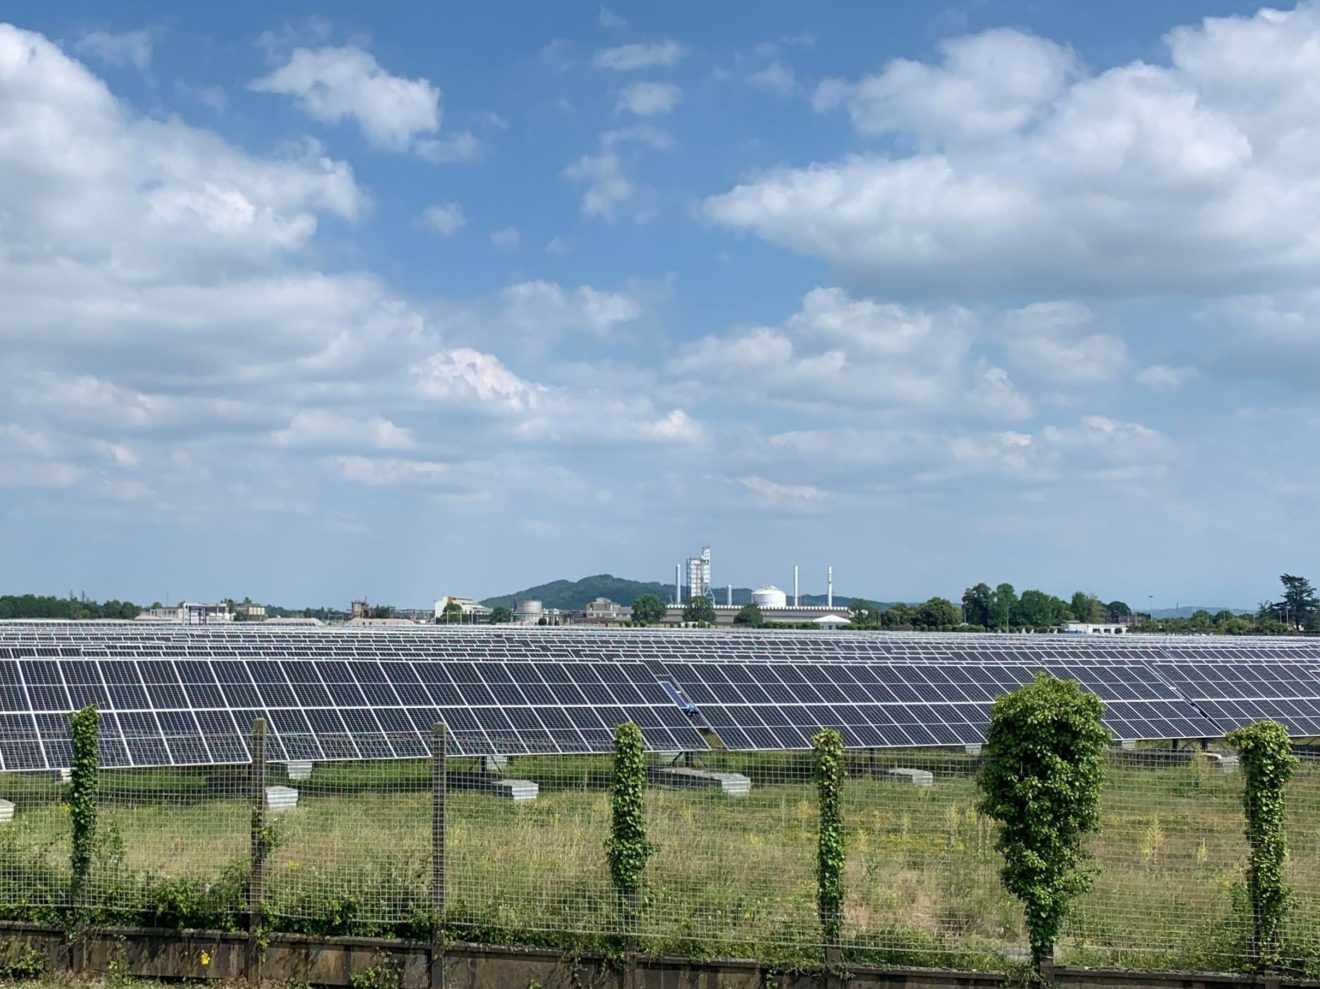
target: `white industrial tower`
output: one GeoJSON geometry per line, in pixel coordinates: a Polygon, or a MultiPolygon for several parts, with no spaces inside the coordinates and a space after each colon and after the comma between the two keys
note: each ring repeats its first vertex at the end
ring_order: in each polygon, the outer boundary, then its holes
{"type": "Polygon", "coordinates": [[[713,593],[711,582],[711,552],[710,547],[704,545],[699,556],[690,557],[687,561],[689,601],[700,597],[710,597],[713,593]]]}

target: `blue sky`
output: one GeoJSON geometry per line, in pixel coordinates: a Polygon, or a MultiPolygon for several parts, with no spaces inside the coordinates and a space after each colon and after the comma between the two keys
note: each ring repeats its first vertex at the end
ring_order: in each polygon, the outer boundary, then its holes
{"type": "Polygon", "coordinates": [[[1320,263],[1320,6],[1265,10],[1239,3],[558,4],[200,5],[8,3],[0,41],[0,588],[135,599],[236,596],[294,604],[370,599],[418,606],[445,592],[484,596],[559,577],[602,572],[667,581],[677,560],[711,543],[716,584],[788,583],[795,562],[814,591],[832,563],[839,592],[915,600],[984,580],[1144,602],[1249,605],[1274,593],[1279,572],[1315,573],[1320,263]]]}

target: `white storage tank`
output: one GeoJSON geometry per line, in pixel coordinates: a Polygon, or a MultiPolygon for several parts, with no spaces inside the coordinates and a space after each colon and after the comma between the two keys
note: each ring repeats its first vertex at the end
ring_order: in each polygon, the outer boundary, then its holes
{"type": "Polygon", "coordinates": [[[542,602],[538,600],[515,601],[514,614],[517,621],[526,624],[536,624],[541,618],[545,617],[542,602]]]}
{"type": "Polygon", "coordinates": [[[757,589],[752,592],[752,602],[762,609],[770,608],[781,609],[786,607],[787,601],[785,592],[772,585],[757,589]]]}

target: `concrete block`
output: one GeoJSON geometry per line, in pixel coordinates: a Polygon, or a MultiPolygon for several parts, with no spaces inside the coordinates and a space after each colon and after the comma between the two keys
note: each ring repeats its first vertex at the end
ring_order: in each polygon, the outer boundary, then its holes
{"type": "Polygon", "coordinates": [[[301,781],[309,779],[312,773],[313,765],[312,761],[308,760],[292,760],[287,763],[287,778],[294,781],[301,781]]]}
{"type": "Polygon", "coordinates": [[[912,768],[900,768],[888,769],[886,776],[892,781],[918,787],[928,788],[933,786],[934,778],[931,772],[924,770],[912,768]]]}
{"type": "Polygon", "coordinates": [[[750,779],[742,774],[727,772],[719,772],[691,767],[651,767],[648,773],[650,780],[657,785],[669,788],[716,788],[728,796],[739,797],[749,795],[751,784],[750,779]]]}
{"type": "Polygon", "coordinates": [[[12,821],[15,813],[15,804],[9,800],[0,799],[0,823],[7,823],[12,821]]]}
{"type": "Polygon", "coordinates": [[[972,743],[964,745],[965,754],[973,756],[979,756],[982,752],[982,744],[978,743],[972,743]]]}
{"type": "Polygon", "coordinates": [[[281,812],[296,808],[298,799],[298,792],[296,788],[278,785],[266,787],[266,800],[267,808],[272,812],[281,812]]]}

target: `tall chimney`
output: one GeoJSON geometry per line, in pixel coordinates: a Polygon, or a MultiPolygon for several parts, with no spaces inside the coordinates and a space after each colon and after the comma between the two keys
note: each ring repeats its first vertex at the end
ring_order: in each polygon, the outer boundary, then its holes
{"type": "Polygon", "coordinates": [[[799,568],[795,564],[793,579],[793,602],[794,608],[800,607],[799,596],[799,568]]]}
{"type": "Polygon", "coordinates": [[[675,568],[675,587],[674,604],[677,606],[682,604],[681,593],[681,564],[676,563],[675,568]]]}
{"type": "Polygon", "coordinates": [[[832,566],[827,567],[827,608],[832,609],[833,607],[833,594],[832,571],[832,566]]]}
{"type": "Polygon", "coordinates": [[[728,584],[726,591],[726,606],[732,607],[733,603],[732,596],[732,591],[733,589],[731,584],[728,584]]]}

